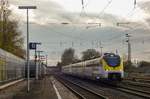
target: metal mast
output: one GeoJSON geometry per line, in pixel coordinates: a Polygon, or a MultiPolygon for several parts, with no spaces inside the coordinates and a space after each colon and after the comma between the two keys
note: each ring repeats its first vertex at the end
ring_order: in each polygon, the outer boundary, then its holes
{"type": "Polygon", "coordinates": [[[131,46],[130,39],[131,35],[127,34],[126,33],[127,40],[126,41],[128,44],[128,63],[130,66],[131,60],[131,46]]]}

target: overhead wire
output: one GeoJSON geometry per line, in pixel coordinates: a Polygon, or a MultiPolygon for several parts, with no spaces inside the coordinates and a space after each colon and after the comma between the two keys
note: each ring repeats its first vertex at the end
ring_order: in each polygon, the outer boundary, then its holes
{"type": "Polygon", "coordinates": [[[112,2],[114,0],[108,0],[108,2],[100,12],[97,17],[100,18],[101,18],[102,13],[104,13],[104,12],[109,6],[112,2]]]}
{"type": "MultiPolygon", "coordinates": [[[[56,33],[66,37],[70,37],[74,39],[83,40],[82,38],[76,37],[69,35],[64,34],[64,33],[53,30],[51,31],[54,31],[56,33]]],[[[102,15],[100,14],[104,13],[105,9],[107,9],[110,4],[111,4],[112,0],[109,0],[107,4],[102,10],[99,15],[102,15]]],[[[82,10],[85,10],[85,7],[84,0],[81,0],[82,6],[82,10]]],[[[120,33],[119,35],[112,38],[110,39],[112,40],[120,36],[120,33]]],[[[136,1],[137,0],[135,0],[135,1],[136,1]]],[[[136,4],[136,3],[135,2],[135,4],[136,4]]],[[[100,16],[99,17],[100,19],[100,16]]],[[[85,41],[86,41],[86,40],[85,39],[85,41]]]]}
{"type": "MultiPolygon", "coordinates": [[[[101,19],[102,15],[103,12],[104,14],[104,12],[109,6],[112,2],[112,0],[108,0],[108,2],[100,12],[96,17],[99,19],[101,19]]],[[[91,27],[96,27],[98,26],[99,28],[101,25],[102,24],[97,24],[97,25],[91,27]]],[[[88,27],[87,28],[87,29],[92,28],[90,27],[92,26],[88,27]]]]}
{"type": "Polygon", "coordinates": [[[133,7],[131,11],[126,15],[129,17],[130,17],[134,15],[134,11],[136,10],[137,6],[137,0],[134,0],[133,3],[133,7]]]}
{"type": "Polygon", "coordinates": [[[138,1],[134,0],[134,10],[136,8],[137,2],[138,1]]]}
{"type": "Polygon", "coordinates": [[[80,16],[85,16],[83,15],[87,16],[86,8],[88,5],[90,1],[91,0],[86,0],[87,2],[87,3],[83,0],[81,0],[81,9],[80,16]]]}
{"type": "Polygon", "coordinates": [[[85,14],[86,16],[85,7],[84,0],[81,0],[81,4],[82,6],[80,16],[81,16],[85,14]]]}

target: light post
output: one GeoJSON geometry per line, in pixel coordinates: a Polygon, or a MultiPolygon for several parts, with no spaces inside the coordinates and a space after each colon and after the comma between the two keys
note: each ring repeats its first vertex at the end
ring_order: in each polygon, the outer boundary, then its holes
{"type": "Polygon", "coordinates": [[[31,91],[30,90],[30,72],[29,59],[29,14],[28,10],[30,9],[35,9],[38,7],[34,6],[20,6],[17,8],[22,9],[23,9],[27,10],[27,55],[26,59],[27,63],[27,92],[31,91]]]}

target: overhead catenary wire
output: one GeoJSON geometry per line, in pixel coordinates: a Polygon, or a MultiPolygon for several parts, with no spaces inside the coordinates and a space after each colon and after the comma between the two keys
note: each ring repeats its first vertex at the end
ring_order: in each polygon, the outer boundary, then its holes
{"type": "Polygon", "coordinates": [[[134,15],[134,12],[137,8],[137,0],[133,0],[133,7],[131,11],[126,15],[129,17],[130,17],[134,15]]]}
{"type": "Polygon", "coordinates": [[[97,17],[100,18],[101,18],[102,15],[112,2],[114,0],[108,0],[108,4],[107,2],[106,6],[104,6],[104,7],[100,12],[97,17]]]}
{"type": "Polygon", "coordinates": [[[82,5],[82,9],[84,9],[84,0],[81,0],[82,5]]]}
{"type": "Polygon", "coordinates": [[[84,16],[83,15],[87,16],[87,14],[85,10],[85,9],[87,6],[89,2],[90,1],[88,0],[87,4],[86,2],[85,4],[85,0],[81,0],[81,9],[80,16],[84,16]]]}
{"type": "Polygon", "coordinates": [[[86,15],[84,3],[84,0],[81,0],[81,4],[82,6],[80,16],[84,15],[85,14],[86,15]]]}
{"type": "MultiPolygon", "coordinates": [[[[76,37],[70,35],[66,35],[67,34],[61,33],[61,35],[67,36],[76,39],[84,40],[82,38],[76,37]]],[[[103,10],[101,11],[102,14],[106,8],[107,9],[108,6],[111,4],[112,0],[108,0],[108,4],[103,8],[103,10]]],[[[84,0],[81,0],[81,4],[82,4],[82,9],[85,9],[85,3],[84,0]]],[[[134,3],[136,5],[136,0],[135,0],[135,3],[134,3]]],[[[57,32],[59,32],[57,31],[57,32]]],[[[60,33],[59,33],[60,34],[60,33]]]]}
{"type": "MultiPolygon", "coordinates": [[[[99,19],[101,19],[102,15],[103,12],[104,14],[104,12],[109,6],[112,2],[112,0],[108,0],[108,4],[107,2],[106,6],[104,6],[104,7],[96,17],[99,19]]],[[[87,26],[86,29],[92,28],[95,27],[101,27],[101,23],[100,23],[98,24],[97,24],[93,26],[87,26]]]]}
{"type": "Polygon", "coordinates": [[[137,2],[138,1],[134,0],[134,10],[136,8],[137,2]]]}

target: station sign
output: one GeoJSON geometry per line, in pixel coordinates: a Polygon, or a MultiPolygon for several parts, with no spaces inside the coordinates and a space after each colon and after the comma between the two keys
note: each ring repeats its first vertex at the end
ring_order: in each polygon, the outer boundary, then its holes
{"type": "Polygon", "coordinates": [[[35,50],[36,48],[36,43],[30,42],[29,45],[29,49],[31,50],[35,50]]]}

